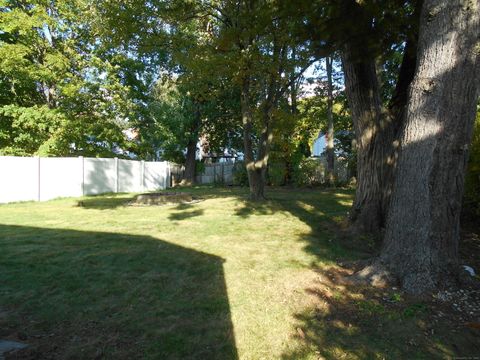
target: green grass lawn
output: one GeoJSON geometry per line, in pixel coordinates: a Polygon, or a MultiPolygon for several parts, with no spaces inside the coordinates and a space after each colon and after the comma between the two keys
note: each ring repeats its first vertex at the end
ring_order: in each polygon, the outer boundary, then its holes
{"type": "MultiPolygon", "coordinates": [[[[414,331],[424,333],[417,316],[399,317],[351,292],[331,284],[328,291],[337,311],[343,305],[359,310],[348,319],[340,316],[328,317],[336,309],[326,307],[325,297],[315,289],[338,259],[353,259],[364,255],[342,244],[335,230],[347,212],[352,200],[352,192],[347,190],[298,190],[270,189],[268,203],[253,205],[246,202],[246,189],[200,187],[186,190],[203,199],[193,204],[141,207],[127,205],[132,195],[126,194],[56,200],[42,203],[20,203],[0,206],[0,338],[20,339],[33,345],[24,354],[25,358],[133,359],[279,359],[394,358],[411,355],[422,359],[452,354],[450,345],[435,337],[423,347],[405,345],[414,331]],[[385,334],[385,326],[400,321],[408,332],[379,341],[385,334]],[[397,344],[392,337],[400,337],[397,344]]],[[[368,239],[360,239],[369,247],[368,239]]]]}

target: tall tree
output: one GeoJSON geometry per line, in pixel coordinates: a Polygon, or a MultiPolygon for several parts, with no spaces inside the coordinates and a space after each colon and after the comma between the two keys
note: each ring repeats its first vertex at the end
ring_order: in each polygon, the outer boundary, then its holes
{"type": "Polygon", "coordinates": [[[456,274],[458,262],[459,223],[465,173],[480,87],[480,52],[479,48],[480,20],[480,1],[458,0],[445,1],[437,0],[426,0],[422,10],[420,33],[417,53],[418,63],[408,97],[405,122],[400,140],[401,149],[385,235],[385,242],[380,259],[402,282],[404,288],[413,293],[420,293],[431,290],[451,279],[456,274]]]}
{"type": "Polygon", "coordinates": [[[243,129],[244,155],[246,167],[248,175],[251,199],[256,201],[265,199],[265,184],[275,119],[275,111],[278,107],[280,100],[297,77],[301,75],[311,60],[310,55],[305,48],[305,44],[298,40],[294,35],[293,29],[300,18],[290,17],[288,9],[282,2],[250,1],[229,2],[219,13],[226,15],[223,21],[223,38],[233,39],[229,50],[236,56],[230,59],[235,61],[235,78],[240,88],[240,99],[243,129]]]}
{"type": "Polygon", "coordinates": [[[178,147],[182,147],[182,156],[174,156],[176,162],[183,162],[185,166],[185,184],[193,184],[195,176],[197,143],[200,135],[204,135],[206,128],[216,140],[211,142],[217,146],[225,145],[230,139],[229,132],[237,126],[227,127],[239,116],[231,116],[232,110],[224,108],[235,104],[226,99],[235,92],[236,85],[232,80],[231,72],[228,68],[227,55],[220,49],[223,45],[218,42],[219,25],[221,16],[212,2],[193,2],[181,0],[167,2],[134,0],[127,3],[105,1],[97,2],[95,9],[100,20],[96,26],[105,38],[109,39],[111,51],[122,53],[141,59],[156,71],[156,76],[167,73],[171,79],[175,79],[179,102],[173,101],[170,96],[158,96],[163,87],[155,85],[155,97],[152,101],[156,110],[169,112],[173,107],[177,109],[176,114],[168,119],[153,112],[136,123],[146,144],[154,140],[156,149],[164,147],[164,155],[179,155],[178,147]],[[220,108],[229,115],[229,119],[214,112],[220,108]],[[159,101],[167,100],[166,106],[160,106],[159,101]],[[224,145],[219,139],[222,131],[224,145]],[[110,25],[106,29],[102,26],[106,22],[110,25]],[[226,82],[230,87],[224,92],[226,82]],[[173,146],[172,139],[176,139],[176,146],[173,146]]]}

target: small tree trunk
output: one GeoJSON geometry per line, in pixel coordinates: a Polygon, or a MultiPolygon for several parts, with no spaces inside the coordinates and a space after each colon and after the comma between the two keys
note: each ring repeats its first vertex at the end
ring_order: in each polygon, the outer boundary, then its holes
{"type": "Polygon", "coordinates": [[[241,91],[241,107],[243,128],[244,156],[245,164],[249,182],[250,200],[257,201],[264,199],[264,188],[265,182],[264,180],[265,172],[258,168],[258,165],[254,157],[252,139],[253,118],[250,100],[250,79],[246,77],[243,81],[241,91]]]}
{"type": "Polygon", "coordinates": [[[452,277],[457,270],[458,257],[459,224],[465,169],[479,92],[480,72],[478,35],[480,31],[480,1],[458,0],[443,1],[439,0],[426,0],[422,12],[417,56],[418,60],[415,77],[411,85],[406,113],[406,121],[401,138],[401,149],[386,230],[384,245],[380,259],[401,281],[404,289],[411,293],[418,294],[432,290],[452,277]]]}
{"type": "Polygon", "coordinates": [[[181,185],[190,185],[194,184],[195,180],[196,158],[197,143],[194,139],[190,139],[187,145],[187,150],[185,164],[185,173],[184,178],[181,185]]]}
{"type": "MultiPolygon", "coordinates": [[[[297,101],[298,91],[295,70],[293,67],[290,76],[290,86],[291,110],[291,114],[294,115],[298,114],[298,106],[297,101]]],[[[292,52],[292,59],[295,60],[296,56],[296,49],[297,48],[293,47],[292,52]]]]}
{"type": "MultiPolygon", "coordinates": [[[[290,92],[290,97],[291,103],[290,110],[292,115],[294,116],[298,115],[298,99],[297,101],[298,93],[298,84],[296,78],[295,69],[292,69],[290,76],[290,86],[289,84],[290,92]]],[[[291,183],[292,175],[293,173],[292,154],[285,150],[286,157],[285,155],[285,164],[284,185],[291,183]]],[[[289,138],[290,134],[284,136],[283,141],[287,143],[291,143],[289,138]]],[[[295,59],[296,53],[295,46],[292,50],[292,58],[295,59]]]]}
{"type": "Polygon", "coordinates": [[[262,168],[260,169],[248,170],[248,175],[250,187],[250,200],[255,201],[260,201],[265,199],[265,188],[266,168],[262,168]]]}
{"type": "Polygon", "coordinates": [[[328,120],[327,143],[327,180],[330,186],[335,186],[334,163],[334,133],[333,110],[333,89],[332,72],[332,68],[333,58],[327,56],[326,60],[327,80],[327,116],[328,120]]]}
{"type": "Polygon", "coordinates": [[[257,148],[257,154],[255,159],[252,143],[252,138],[253,120],[250,95],[250,80],[247,76],[243,81],[241,93],[241,106],[244,137],[244,153],[247,173],[248,173],[250,192],[250,199],[253,201],[260,201],[265,199],[265,193],[266,175],[268,167],[269,154],[273,136],[271,125],[272,115],[272,111],[277,102],[278,95],[275,80],[271,79],[267,93],[266,99],[262,105],[262,123],[263,127],[257,148]]]}
{"type": "Polygon", "coordinates": [[[190,138],[187,145],[187,150],[185,164],[185,173],[184,178],[182,181],[182,185],[191,185],[195,183],[196,163],[196,156],[198,137],[199,129],[201,122],[201,116],[199,104],[196,105],[196,106],[194,123],[192,125],[190,138]]]}

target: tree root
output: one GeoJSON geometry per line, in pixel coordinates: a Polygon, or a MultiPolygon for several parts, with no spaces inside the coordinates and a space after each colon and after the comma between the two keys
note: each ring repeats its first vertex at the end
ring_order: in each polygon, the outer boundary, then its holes
{"type": "Polygon", "coordinates": [[[367,261],[364,267],[350,276],[348,281],[355,285],[367,285],[381,288],[397,284],[397,280],[389,270],[377,259],[374,259],[367,261]]]}

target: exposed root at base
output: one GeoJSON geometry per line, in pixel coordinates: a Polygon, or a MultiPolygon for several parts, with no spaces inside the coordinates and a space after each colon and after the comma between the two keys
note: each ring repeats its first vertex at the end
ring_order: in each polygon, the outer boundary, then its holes
{"type": "Polygon", "coordinates": [[[387,268],[376,259],[374,259],[363,263],[364,266],[359,270],[352,274],[348,279],[349,282],[354,285],[368,285],[381,288],[389,286],[396,284],[396,279],[387,268]]]}

